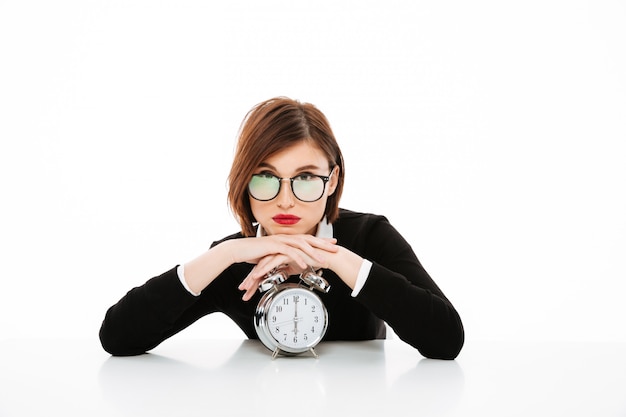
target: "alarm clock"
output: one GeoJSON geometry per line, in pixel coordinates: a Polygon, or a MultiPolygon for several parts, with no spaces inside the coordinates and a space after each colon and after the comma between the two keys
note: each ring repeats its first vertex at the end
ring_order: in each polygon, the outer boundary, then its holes
{"type": "Polygon", "coordinates": [[[328,312],[321,299],[314,291],[326,293],[331,289],[328,282],[312,268],[300,274],[300,283],[287,283],[287,273],[280,269],[271,270],[259,285],[259,291],[265,292],[257,305],[254,317],[254,326],[260,340],[267,348],[273,352],[272,359],[281,354],[289,356],[309,352],[318,357],[313,348],[322,340],[328,325],[328,312]]]}

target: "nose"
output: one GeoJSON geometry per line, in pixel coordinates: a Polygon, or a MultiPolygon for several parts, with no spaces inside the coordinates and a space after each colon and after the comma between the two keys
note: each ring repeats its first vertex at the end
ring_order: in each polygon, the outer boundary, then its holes
{"type": "Polygon", "coordinates": [[[279,193],[276,200],[278,207],[283,208],[292,208],[295,204],[295,197],[292,192],[290,185],[290,179],[282,179],[281,182],[279,193]]]}

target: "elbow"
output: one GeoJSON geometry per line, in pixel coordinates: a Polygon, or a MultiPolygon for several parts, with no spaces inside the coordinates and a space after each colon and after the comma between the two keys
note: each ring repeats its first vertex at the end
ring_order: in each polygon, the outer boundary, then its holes
{"type": "Polygon", "coordinates": [[[424,357],[432,359],[453,360],[457,358],[463,347],[465,338],[463,326],[459,318],[444,328],[438,328],[433,330],[429,338],[418,346],[416,346],[418,350],[424,357]]]}
{"type": "Polygon", "coordinates": [[[427,336],[422,341],[421,345],[418,349],[424,357],[433,359],[450,360],[454,360],[460,353],[464,345],[465,335],[464,328],[460,316],[454,307],[448,303],[441,303],[433,305],[432,313],[434,313],[431,320],[424,330],[427,336]]]}
{"type": "Polygon", "coordinates": [[[464,345],[465,334],[463,326],[459,316],[455,313],[448,316],[448,319],[444,321],[439,321],[423,327],[412,333],[417,336],[413,338],[402,339],[419,351],[422,356],[429,359],[452,360],[456,359],[460,353],[464,345]]]}
{"type": "Polygon", "coordinates": [[[425,357],[430,359],[449,360],[453,360],[457,358],[460,353],[464,343],[462,338],[459,340],[449,341],[445,343],[439,343],[435,345],[423,346],[417,347],[418,351],[425,357]]]}
{"type": "Polygon", "coordinates": [[[108,353],[114,356],[133,356],[142,354],[146,352],[146,349],[136,348],[129,345],[124,338],[111,329],[110,329],[105,320],[102,325],[99,332],[99,337],[102,348],[108,353]]]}

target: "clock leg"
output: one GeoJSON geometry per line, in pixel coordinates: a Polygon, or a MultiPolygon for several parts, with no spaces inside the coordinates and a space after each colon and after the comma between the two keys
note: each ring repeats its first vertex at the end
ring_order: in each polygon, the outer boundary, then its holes
{"type": "Polygon", "coordinates": [[[272,355],[272,360],[274,360],[276,358],[280,351],[281,350],[277,347],[274,351],[272,355]]]}
{"type": "Polygon", "coordinates": [[[310,348],[310,351],[315,358],[316,359],[320,358],[319,357],[313,348],[310,348]]]}

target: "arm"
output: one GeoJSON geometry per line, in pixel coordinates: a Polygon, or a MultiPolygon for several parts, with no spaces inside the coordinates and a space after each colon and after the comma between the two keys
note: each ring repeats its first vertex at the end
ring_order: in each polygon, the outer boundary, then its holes
{"type": "Polygon", "coordinates": [[[363,252],[363,256],[373,262],[368,279],[356,298],[391,327],[401,339],[419,350],[421,354],[429,358],[446,359],[453,359],[459,354],[464,342],[464,331],[460,317],[454,307],[424,269],[418,260],[411,247],[386,219],[378,217],[365,232],[360,235],[359,243],[354,242],[363,252]]]}
{"type": "MultiPolygon", "coordinates": [[[[198,306],[194,308],[199,299],[184,288],[175,268],[164,273],[151,279],[141,286],[132,289],[121,299],[107,311],[99,333],[102,346],[108,352],[114,355],[137,355],[152,349],[163,341],[186,327],[204,315],[217,311],[209,293],[198,306]]],[[[229,246],[225,245],[215,245],[197,259],[186,265],[186,274],[195,278],[200,275],[204,278],[204,287],[188,285],[194,291],[200,292],[231,264],[228,252],[229,246]]]]}
{"type": "Polygon", "coordinates": [[[155,347],[164,340],[188,326],[202,316],[219,310],[215,298],[219,299],[220,295],[207,288],[215,279],[228,272],[230,266],[239,263],[255,263],[260,259],[276,254],[288,254],[295,262],[306,266],[311,260],[307,254],[317,256],[315,248],[324,247],[334,250],[335,246],[332,242],[311,236],[243,238],[239,235],[233,235],[220,242],[214,243],[211,249],[185,265],[185,281],[190,290],[200,296],[196,297],[184,288],[176,272],[176,268],[151,279],[141,286],[133,289],[108,310],[100,330],[100,337],[103,348],[108,352],[115,355],[134,355],[143,353],[155,347]]]}
{"type": "Polygon", "coordinates": [[[188,313],[199,299],[186,290],[182,285],[176,272],[176,267],[168,271],[147,281],[144,285],[132,289],[114,305],[108,309],[100,329],[99,335],[103,348],[112,355],[124,356],[141,354],[155,347],[164,340],[186,327],[203,315],[212,311],[210,304],[205,305],[207,311],[188,313]]]}

